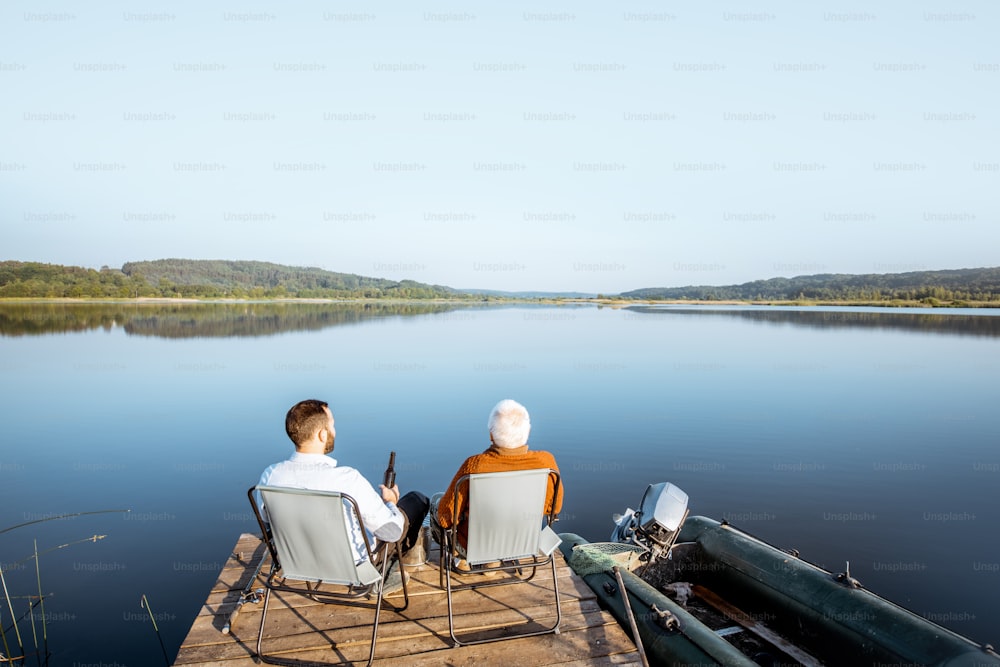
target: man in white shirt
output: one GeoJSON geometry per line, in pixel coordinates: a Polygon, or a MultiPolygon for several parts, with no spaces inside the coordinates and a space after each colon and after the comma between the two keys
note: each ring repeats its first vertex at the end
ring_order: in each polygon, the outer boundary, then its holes
{"type": "MultiPolygon", "coordinates": [[[[424,494],[412,491],[401,498],[398,485],[388,488],[380,483],[378,492],[355,468],[339,465],[335,459],[327,455],[333,451],[335,438],[334,420],[327,403],[316,400],[304,400],[292,407],[286,415],[286,432],[296,447],[290,459],[269,466],[262,474],[257,484],[339,492],[352,496],[357,502],[366,528],[382,541],[396,542],[401,540],[404,552],[415,544],[423,521],[428,511],[429,501],[424,494]]],[[[358,562],[368,558],[360,528],[352,522],[352,542],[358,562]]]]}

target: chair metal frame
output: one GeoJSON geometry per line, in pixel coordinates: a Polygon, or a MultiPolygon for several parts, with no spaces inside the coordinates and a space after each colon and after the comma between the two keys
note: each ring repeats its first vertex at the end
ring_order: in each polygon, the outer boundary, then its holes
{"type": "MultiPolygon", "coordinates": [[[[265,590],[255,656],[264,662],[272,664],[285,664],[263,653],[262,644],[269,600],[272,591],[286,592],[304,595],[317,602],[375,609],[370,650],[367,665],[371,665],[374,659],[383,597],[382,591],[391,556],[391,550],[395,553],[403,585],[404,605],[391,605],[396,612],[406,610],[409,600],[400,542],[383,542],[373,550],[356,499],[345,493],[259,485],[250,488],[247,494],[272,560],[270,570],[264,583],[265,590]],[[342,546],[351,551],[351,561],[355,558],[346,513],[349,507],[364,539],[368,560],[355,564],[353,579],[325,582],[318,578],[284,576],[281,564],[281,558],[273,533],[274,527],[261,514],[255,493],[261,492],[304,495],[316,498],[318,504],[334,505],[341,510],[343,533],[342,546]],[[378,580],[365,579],[359,569],[370,569],[379,575],[378,580]],[[319,587],[325,584],[343,586],[344,590],[324,590],[319,587]],[[304,582],[305,586],[288,584],[289,579],[304,582]],[[369,601],[372,594],[376,596],[376,602],[369,601]],[[376,566],[376,561],[381,563],[380,571],[376,566]]],[[[263,493],[261,497],[266,509],[266,501],[263,493]]],[[[314,516],[322,516],[322,512],[317,512],[314,516]]],[[[336,513],[327,513],[330,518],[336,513]]]]}
{"type": "MultiPolygon", "coordinates": [[[[451,524],[449,528],[440,530],[442,540],[439,555],[439,578],[447,595],[449,631],[454,647],[492,642],[515,638],[542,635],[552,633],[558,634],[561,621],[561,609],[554,553],[555,546],[545,554],[539,550],[538,540],[545,531],[551,532],[551,524],[559,519],[554,508],[559,493],[561,478],[557,470],[535,469],[462,475],[456,484],[453,498],[451,524]],[[455,559],[467,557],[466,549],[459,542],[458,526],[462,510],[469,512],[467,523],[471,532],[476,517],[471,514],[472,500],[472,479],[484,477],[522,477],[536,473],[545,486],[536,516],[526,516],[524,512],[518,512],[519,517],[504,517],[510,526],[516,526],[520,529],[534,527],[537,531],[531,553],[492,554],[486,563],[499,562],[499,565],[478,564],[471,570],[474,564],[469,562],[471,572],[455,568],[455,559]],[[461,639],[456,635],[453,596],[455,591],[523,583],[533,580],[538,567],[550,566],[556,610],[555,623],[540,630],[516,633],[485,639],[461,639]],[[452,574],[471,575],[496,572],[511,574],[499,580],[476,581],[457,585],[452,584],[452,574]],[[458,507],[458,491],[464,483],[467,487],[468,508],[458,507]],[[550,479],[554,489],[552,505],[545,507],[545,496],[550,479]],[[530,575],[523,576],[525,570],[530,570],[530,575]]],[[[500,515],[503,515],[504,504],[509,502],[509,496],[497,495],[491,499],[500,505],[500,515]]]]}

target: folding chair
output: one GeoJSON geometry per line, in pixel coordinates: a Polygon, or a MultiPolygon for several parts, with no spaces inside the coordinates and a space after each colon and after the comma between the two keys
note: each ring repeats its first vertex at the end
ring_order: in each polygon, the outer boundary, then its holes
{"type": "Polygon", "coordinates": [[[546,505],[546,492],[551,479],[557,498],[561,478],[557,472],[547,469],[474,474],[462,476],[456,485],[451,527],[443,531],[439,565],[447,594],[449,629],[454,646],[477,644],[512,638],[560,632],[561,612],[554,553],[562,539],[549,527],[556,518],[554,507],[546,505]],[[458,590],[526,582],[533,578],[538,567],[550,565],[556,610],[555,624],[543,629],[484,639],[460,639],[456,636],[453,606],[453,593],[458,590]],[[506,572],[512,575],[501,579],[452,585],[452,573],[469,574],[455,568],[455,558],[464,558],[470,566],[477,566],[475,573],[506,572]],[[468,537],[466,547],[462,547],[458,539],[459,508],[458,503],[458,489],[464,484],[468,484],[468,537]],[[521,576],[526,569],[532,570],[528,577],[521,576]]]}
{"type": "Polygon", "coordinates": [[[266,587],[255,654],[265,662],[276,664],[275,660],[262,652],[262,643],[269,600],[272,591],[298,593],[320,602],[374,608],[374,617],[368,666],[373,662],[382,602],[382,589],[390,558],[390,551],[394,546],[403,583],[404,604],[395,610],[402,611],[409,605],[401,549],[398,543],[383,543],[378,550],[381,561],[381,571],[373,564],[376,560],[356,501],[348,494],[293,488],[273,487],[260,485],[248,489],[248,495],[272,559],[271,569],[265,582],[266,587]],[[367,558],[357,563],[350,536],[350,516],[357,522],[367,550],[367,558]],[[269,520],[269,525],[259,511],[255,492],[259,493],[269,520]],[[324,584],[332,584],[345,588],[338,590],[324,590],[319,587],[324,584]],[[377,597],[375,603],[359,601],[373,594],[377,597]],[[303,583],[294,586],[289,580],[303,583]]]}

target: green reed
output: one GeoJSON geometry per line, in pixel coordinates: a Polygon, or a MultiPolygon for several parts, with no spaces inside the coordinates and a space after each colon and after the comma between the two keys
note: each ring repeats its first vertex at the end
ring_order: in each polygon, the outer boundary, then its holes
{"type": "MultiPolygon", "coordinates": [[[[20,617],[15,613],[13,602],[14,597],[10,595],[3,566],[0,564],[0,584],[7,609],[11,617],[11,625],[17,644],[17,656],[11,655],[11,644],[8,638],[4,620],[0,614],[0,641],[3,647],[3,652],[0,656],[0,664],[22,663],[27,656],[18,623],[27,616],[30,621],[36,661],[41,664],[43,657],[47,665],[49,659],[47,620],[45,609],[45,600],[46,596],[43,592],[40,570],[40,555],[55,551],[84,542],[95,542],[107,536],[95,534],[89,537],[69,542],[39,551],[36,539],[32,553],[18,561],[11,563],[11,567],[15,567],[30,560],[34,560],[37,590],[37,602],[32,602],[33,596],[25,596],[28,600],[28,611],[20,617]],[[40,649],[34,611],[37,605],[40,612],[42,641],[40,649]]],[[[100,514],[130,512],[129,508],[70,513],[34,520],[11,526],[0,530],[0,535],[16,529],[43,522],[71,517],[100,514]]]]}

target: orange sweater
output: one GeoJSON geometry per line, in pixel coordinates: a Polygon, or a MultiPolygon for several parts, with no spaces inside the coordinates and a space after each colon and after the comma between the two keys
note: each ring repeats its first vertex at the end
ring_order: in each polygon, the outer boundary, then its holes
{"type": "MultiPolygon", "coordinates": [[[[506,449],[493,445],[485,452],[469,457],[458,470],[438,506],[438,521],[442,527],[447,528],[452,525],[453,511],[453,501],[456,483],[463,475],[479,473],[549,468],[558,472],[558,468],[553,455],[545,451],[529,451],[527,445],[515,448],[506,449]]],[[[457,499],[459,506],[459,539],[463,545],[467,543],[467,527],[465,523],[467,512],[467,484],[458,489],[457,499]]],[[[563,489],[561,482],[556,494],[552,478],[550,477],[546,500],[546,507],[554,506],[555,513],[561,512],[563,489]]]]}

